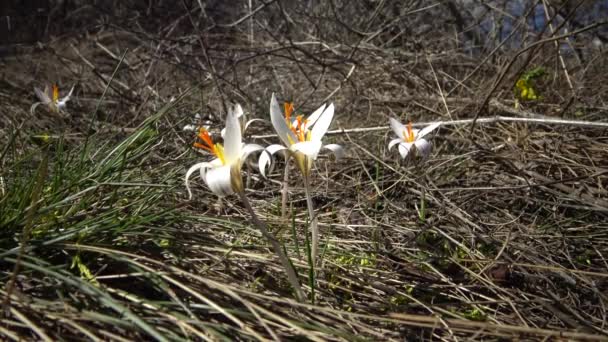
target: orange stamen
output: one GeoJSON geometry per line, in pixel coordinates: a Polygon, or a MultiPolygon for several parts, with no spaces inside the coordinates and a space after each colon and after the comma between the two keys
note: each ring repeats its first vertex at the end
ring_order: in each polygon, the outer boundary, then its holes
{"type": "Polygon", "coordinates": [[[308,140],[306,138],[307,131],[306,127],[308,123],[308,120],[303,120],[300,130],[300,141],[304,141],[308,140]]]}
{"type": "Polygon", "coordinates": [[[52,99],[54,102],[58,102],[59,96],[59,89],[57,85],[55,84],[53,84],[52,89],[52,99]]]}
{"type": "Polygon", "coordinates": [[[302,115],[300,115],[296,117],[296,124],[293,128],[292,130],[300,142],[301,141],[305,141],[306,127],[307,120],[304,120],[302,115]]]}
{"type": "Polygon", "coordinates": [[[294,108],[293,103],[291,102],[285,102],[284,105],[285,118],[289,126],[291,125],[291,116],[293,112],[294,108]]]}
{"type": "Polygon", "coordinates": [[[415,141],[415,135],[412,128],[412,124],[411,121],[410,121],[407,126],[407,132],[404,132],[405,140],[410,143],[415,141]]]}
{"type": "Polygon", "coordinates": [[[286,122],[289,128],[293,133],[299,141],[306,141],[307,131],[306,127],[308,123],[308,120],[305,120],[302,115],[298,115],[295,120],[295,124],[292,122],[291,117],[294,111],[293,103],[289,102],[284,102],[284,109],[286,122]]]}
{"type": "Polygon", "coordinates": [[[203,149],[208,151],[214,154],[214,155],[218,155],[217,154],[216,146],[214,145],[212,140],[208,132],[205,128],[200,128],[199,130],[198,137],[203,143],[196,142],[194,143],[194,147],[203,149]]]}

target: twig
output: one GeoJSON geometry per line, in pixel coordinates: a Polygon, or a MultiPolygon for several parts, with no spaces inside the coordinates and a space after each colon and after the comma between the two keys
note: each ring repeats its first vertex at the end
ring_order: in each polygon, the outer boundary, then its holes
{"type": "MultiPolygon", "coordinates": [[[[573,93],[574,97],[574,87],[570,78],[566,64],[560,49],[559,43],[555,40],[554,43],[562,69],[566,78],[569,88],[573,93]]],[[[542,0],[546,20],[551,20],[549,13],[548,5],[546,0],[542,0]]],[[[551,30],[551,34],[554,35],[556,31],[554,29],[553,24],[549,21],[549,29],[551,30]]]]}
{"type": "MultiPolygon", "coordinates": [[[[495,324],[458,319],[451,319],[449,318],[444,320],[450,327],[456,331],[461,331],[482,330],[489,334],[496,333],[514,333],[538,336],[562,338],[579,340],[600,341],[606,341],[606,335],[582,333],[571,331],[555,329],[550,329],[534,328],[502,324],[495,324]]],[[[443,321],[438,317],[431,317],[423,315],[403,314],[396,313],[389,315],[402,324],[418,327],[429,327],[438,329],[443,321]]]]}
{"type": "MultiPolygon", "coordinates": [[[[578,127],[582,127],[601,128],[608,129],[608,122],[599,122],[561,119],[518,117],[494,116],[496,117],[491,117],[443,121],[437,121],[442,126],[454,126],[470,124],[475,121],[478,123],[488,123],[511,122],[533,123],[551,125],[562,125],[578,127]]],[[[387,125],[382,126],[331,130],[326,133],[331,135],[335,134],[358,133],[362,133],[378,131],[383,131],[391,128],[387,125]]],[[[266,135],[254,135],[250,137],[253,139],[264,139],[273,138],[277,136],[276,134],[270,134],[266,135]]],[[[422,123],[413,123],[412,127],[422,127],[430,125],[435,122],[426,122],[422,123]]]]}
{"type": "MultiPolygon", "coordinates": [[[[202,33],[198,26],[195,22],[190,13],[190,11],[185,1],[182,0],[182,4],[193,27],[197,32],[196,36],[198,41],[200,45],[208,68],[213,80],[222,100],[224,112],[228,113],[228,107],[226,103],[226,96],[219,82],[218,75],[214,65],[209,56],[207,47],[202,38],[202,33]]],[[[204,12],[204,7],[201,7],[201,11],[204,12]]],[[[199,6],[201,5],[199,2],[199,6]]]]}
{"type": "Polygon", "coordinates": [[[545,43],[559,40],[573,36],[593,29],[600,26],[608,24],[608,19],[603,21],[597,22],[566,34],[551,37],[537,41],[527,46],[516,53],[502,70],[491,89],[486,95],[482,103],[471,122],[470,131],[470,135],[472,136],[475,128],[475,124],[478,122],[478,117],[489,102],[492,95],[501,83],[507,73],[520,55],[529,50],[545,43]]]}

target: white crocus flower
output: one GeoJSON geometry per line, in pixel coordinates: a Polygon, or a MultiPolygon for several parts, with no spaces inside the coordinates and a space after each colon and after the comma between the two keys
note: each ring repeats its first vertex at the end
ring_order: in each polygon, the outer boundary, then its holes
{"type": "Polygon", "coordinates": [[[189,185],[189,179],[193,172],[200,171],[200,175],[212,192],[221,197],[229,195],[235,192],[242,192],[244,189],[241,174],[241,166],[250,154],[257,151],[263,150],[262,146],[254,144],[243,144],[242,139],[241,126],[238,117],[238,113],[242,111],[240,105],[236,105],[234,110],[230,110],[227,116],[224,139],[224,145],[217,143],[213,143],[211,137],[205,128],[200,129],[198,137],[201,139],[202,143],[195,143],[194,146],[205,150],[213,154],[216,158],[208,162],[197,163],[191,167],[186,173],[185,182],[190,199],[192,195],[189,185]]]}
{"type": "Polygon", "coordinates": [[[41,104],[46,105],[51,111],[57,113],[65,109],[67,103],[70,99],[74,89],[74,85],[71,89],[67,96],[59,98],[59,88],[55,83],[50,90],[47,86],[43,91],[35,87],[34,90],[36,95],[40,101],[33,105],[31,111],[33,111],[37,105],[41,104]]]}
{"type": "Polygon", "coordinates": [[[406,158],[411,153],[420,153],[421,157],[426,158],[430,153],[432,147],[430,142],[423,138],[426,135],[439,127],[441,123],[434,123],[420,130],[414,129],[413,130],[411,122],[406,126],[402,124],[393,118],[390,118],[390,126],[398,138],[391,140],[388,146],[389,150],[394,146],[398,145],[399,152],[402,158],[406,158]]]}
{"type": "Polygon", "coordinates": [[[285,103],[285,112],[282,111],[273,92],[270,105],[270,110],[271,120],[276,132],[284,145],[273,144],[267,147],[264,153],[261,154],[259,161],[260,172],[264,177],[266,168],[271,163],[271,156],[280,151],[284,152],[285,157],[293,156],[305,177],[309,176],[313,161],[317,158],[321,149],[324,148],[331,150],[337,158],[341,158],[343,154],[342,146],[335,144],[322,145],[322,139],[330,126],[334,113],[334,108],[333,103],[326,107],[325,103],[305,119],[300,115],[292,119],[293,105],[289,103],[285,103]]]}
{"type": "MultiPolygon", "coordinates": [[[[244,134],[248,127],[254,122],[258,121],[260,122],[264,122],[264,120],[260,119],[253,119],[246,121],[246,117],[241,107],[239,105],[237,109],[236,108],[236,112],[237,118],[238,118],[241,125],[242,134],[244,134]]],[[[221,133],[222,138],[225,134],[226,127],[221,132],[221,133]]]]}

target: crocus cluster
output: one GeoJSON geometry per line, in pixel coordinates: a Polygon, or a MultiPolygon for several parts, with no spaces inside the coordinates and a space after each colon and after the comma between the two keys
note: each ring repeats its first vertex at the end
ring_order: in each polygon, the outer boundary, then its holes
{"type": "MultiPolygon", "coordinates": [[[[343,156],[342,146],[335,144],[323,145],[323,138],[327,132],[334,115],[334,104],[322,105],[309,116],[295,115],[293,103],[285,103],[282,109],[273,93],[269,109],[271,122],[282,144],[272,144],[265,148],[256,144],[243,144],[242,133],[250,122],[245,123],[242,107],[237,105],[229,111],[226,120],[226,126],[222,133],[224,144],[214,142],[206,128],[200,128],[198,135],[199,141],[194,144],[195,147],[206,151],[215,157],[212,161],[197,163],[186,172],[186,188],[191,199],[192,195],[189,184],[190,177],[196,171],[200,171],[200,175],[211,191],[221,197],[236,193],[244,197],[243,183],[241,176],[241,167],[247,158],[255,152],[260,152],[258,162],[259,171],[264,178],[275,154],[283,156],[286,161],[286,176],[290,159],[294,160],[302,175],[307,201],[312,238],[311,245],[312,260],[315,261],[318,254],[319,232],[310,191],[310,180],[312,167],[322,149],[330,150],[338,159],[343,156]]],[[[389,150],[396,145],[402,158],[415,157],[427,158],[430,153],[431,143],[423,137],[439,127],[438,122],[420,130],[413,129],[411,122],[406,126],[391,117],[390,125],[397,137],[388,144],[389,150]]],[[[284,188],[286,191],[287,185],[284,180],[284,188]]]]}
{"type": "Polygon", "coordinates": [[[214,143],[206,128],[201,128],[198,135],[200,142],[195,142],[194,147],[205,150],[216,157],[212,161],[199,163],[191,167],[186,174],[186,186],[190,197],[192,197],[189,185],[189,179],[193,172],[199,170],[202,178],[213,193],[219,196],[223,196],[242,191],[242,182],[240,174],[240,167],[253,152],[261,152],[258,161],[258,165],[261,173],[265,178],[267,168],[272,162],[273,155],[279,152],[288,160],[293,158],[304,177],[309,177],[314,162],[323,148],[330,150],[339,158],[344,154],[340,145],[334,144],[323,145],[322,140],[330,125],[334,114],[334,105],[323,105],[306,118],[302,115],[293,116],[293,107],[292,103],[286,103],[282,112],[274,93],[270,103],[270,111],[271,121],[283,145],[274,144],[265,148],[256,144],[242,144],[242,132],[248,124],[240,122],[243,112],[240,105],[236,105],[228,114],[226,121],[226,126],[222,133],[224,144],[214,143]]]}

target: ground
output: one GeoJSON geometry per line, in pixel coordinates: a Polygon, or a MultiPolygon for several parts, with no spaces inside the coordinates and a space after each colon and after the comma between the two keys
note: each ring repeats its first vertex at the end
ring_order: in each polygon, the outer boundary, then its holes
{"type": "MultiPolygon", "coordinates": [[[[68,8],[63,23],[54,22],[41,42],[16,45],[0,61],[0,129],[5,139],[0,149],[0,264],[4,313],[0,333],[5,340],[433,340],[607,340],[606,311],[608,284],[608,189],[607,88],[605,84],[608,56],[592,42],[592,34],[607,22],[576,23],[567,46],[555,45],[556,27],[537,34],[526,31],[510,48],[496,49],[489,37],[482,47],[471,47],[459,27],[434,8],[367,2],[319,4],[260,2],[227,9],[210,1],[202,11],[197,1],[146,7],[133,0],[113,9],[86,6],[68,8]],[[291,163],[287,217],[281,217],[281,190],[285,163],[278,157],[268,178],[261,177],[254,161],[243,168],[247,198],[292,260],[307,298],[298,303],[278,258],[236,195],[218,199],[199,177],[192,177],[193,199],[189,199],[183,180],[188,167],[211,156],[193,146],[197,135],[183,127],[208,125],[214,139],[219,140],[228,106],[240,102],[249,118],[260,118],[246,130],[244,141],[266,145],[279,142],[269,121],[269,104],[272,92],[282,101],[294,101],[297,113],[310,113],[324,102],[335,104],[335,118],[323,142],[343,145],[347,154],[339,160],[323,153],[314,165],[311,192],[321,234],[321,261],[311,270],[307,249],[308,215],[303,183],[297,168],[291,163]],[[429,137],[434,147],[428,158],[403,158],[387,144],[394,136],[387,123],[391,116],[419,128],[430,122],[443,122],[429,137]],[[58,83],[61,97],[74,85],[74,93],[64,112],[55,113],[43,105],[30,109],[37,100],[33,88],[58,83]],[[415,23],[436,14],[435,31],[415,23]],[[349,14],[373,12],[373,17],[349,14]]],[[[586,11],[586,7],[564,7],[559,10],[586,11]]]]}

